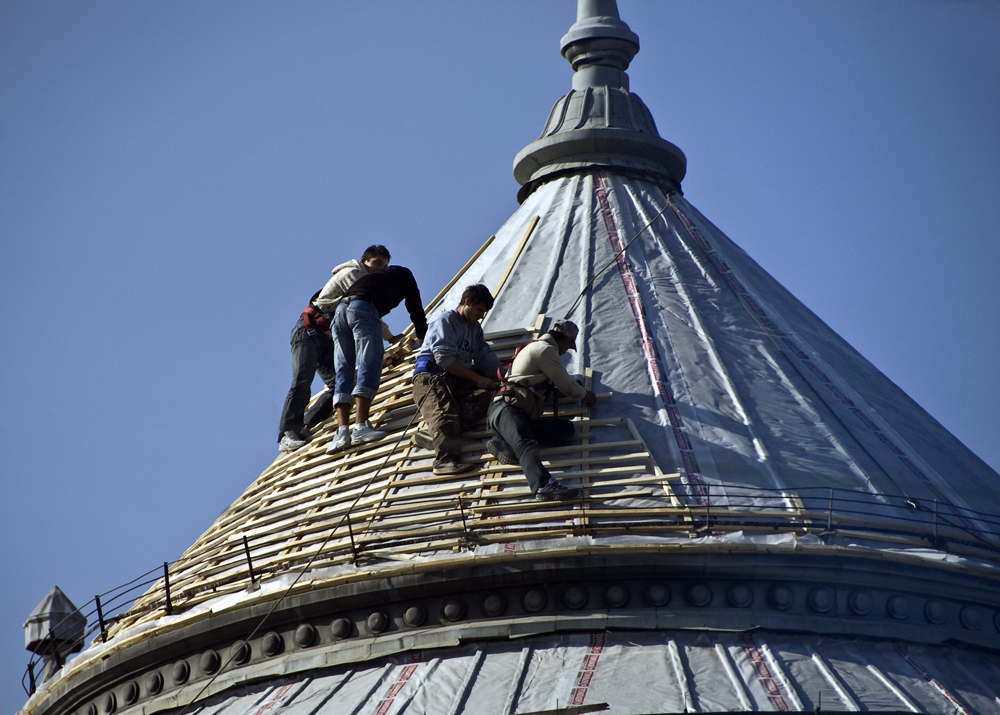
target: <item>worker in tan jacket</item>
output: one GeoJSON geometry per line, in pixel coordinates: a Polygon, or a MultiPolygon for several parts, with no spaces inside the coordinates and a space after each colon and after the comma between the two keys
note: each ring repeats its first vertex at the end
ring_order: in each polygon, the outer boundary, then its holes
{"type": "MultiPolygon", "coordinates": [[[[326,285],[312,297],[291,334],[293,380],[282,411],[278,437],[280,452],[294,451],[309,441],[311,429],[329,417],[333,410],[333,394],[335,383],[334,348],[331,332],[332,317],[342,297],[359,278],[387,267],[392,257],[383,245],[372,245],[366,249],[360,260],[354,259],[338,265],[326,285]],[[304,412],[309,401],[311,385],[317,372],[328,387],[308,412],[304,412]]],[[[383,321],[382,334],[384,339],[392,343],[397,339],[383,321]]]]}
{"type": "Polygon", "coordinates": [[[542,464],[539,455],[539,445],[552,446],[566,443],[573,438],[574,426],[570,420],[558,418],[540,418],[544,407],[552,398],[573,401],[581,400],[590,407],[596,403],[596,396],[571,377],[559,358],[570,349],[575,350],[579,327],[567,320],[556,320],[546,334],[526,345],[517,355],[511,365],[506,382],[491,406],[487,423],[498,435],[487,442],[487,448],[503,464],[520,464],[535,498],[541,501],[574,499],[579,491],[565,487],[557,482],[542,464]]]}

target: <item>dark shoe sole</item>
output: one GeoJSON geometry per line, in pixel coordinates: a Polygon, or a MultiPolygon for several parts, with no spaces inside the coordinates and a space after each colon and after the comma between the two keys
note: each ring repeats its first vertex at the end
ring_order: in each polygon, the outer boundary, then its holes
{"type": "Polygon", "coordinates": [[[486,445],[487,450],[499,463],[509,465],[516,465],[520,463],[513,451],[497,438],[491,438],[486,445]]]}
{"type": "Polygon", "coordinates": [[[577,499],[579,496],[579,490],[575,489],[566,489],[568,490],[557,492],[539,492],[534,495],[534,500],[543,502],[552,501],[567,501],[577,499]]]}
{"type": "Polygon", "coordinates": [[[458,475],[473,472],[476,468],[476,464],[462,464],[458,466],[434,466],[432,469],[433,474],[438,475],[458,475]]]}
{"type": "Polygon", "coordinates": [[[416,446],[429,451],[434,451],[433,441],[427,434],[420,432],[416,432],[411,438],[411,440],[416,446]]]}

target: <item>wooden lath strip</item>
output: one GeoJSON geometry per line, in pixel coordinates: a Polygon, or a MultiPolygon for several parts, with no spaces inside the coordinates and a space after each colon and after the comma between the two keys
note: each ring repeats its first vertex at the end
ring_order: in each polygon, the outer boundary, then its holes
{"type": "Polygon", "coordinates": [[[500,293],[510,275],[528,240],[540,220],[540,216],[535,215],[531,220],[530,223],[506,268],[506,269],[493,291],[493,296],[497,297],[500,293]]]}
{"type": "MultiPolygon", "coordinates": [[[[560,454],[577,453],[587,450],[591,450],[600,452],[625,449],[638,450],[648,454],[644,444],[640,441],[622,441],[587,444],[583,441],[590,438],[585,433],[581,432],[574,439],[574,443],[565,446],[540,448],[540,453],[542,457],[560,454]]],[[[463,454],[476,454],[485,453],[485,445],[487,440],[483,438],[475,439],[467,433],[462,435],[465,441],[462,450],[463,454]]],[[[422,458],[434,454],[429,450],[417,448],[413,453],[416,458],[422,458]]],[[[585,421],[578,423],[589,430],[590,425],[585,421]]]]}
{"type": "MultiPolygon", "coordinates": [[[[395,495],[390,498],[381,498],[377,495],[365,497],[353,508],[359,519],[366,518],[378,511],[384,514],[417,511],[425,512],[437,508],[448,500],[478,488],[478,481],[467,480],[456,480],[437,489],[395,495]],[[395,502],[400,506],[386,506],[395,502]]],[[[357,493],[353,489],[350,494],[344,495],[337,494],[340,498],[326,500],[322,503],[312,502],[308,508],[321,512],[329,519],[338,518],[347,507],[341,506],[353,501],[357,493]]],[[[603,492],[605,488],[643,484],[658,484],[663,476],[653,476],[642,479],[631,476],[619,480],[595,482],[595,488],[603,492]]],[[[301,521],[295,515],[283,510],[263,534],[253,536],[256,550],[262,547],[261,538],[265,538],[275,530],[277,525],[294,524],[301,521]]],[[[512,484],[523,485],[523,477],[512,476],[502,480],[512,484]]],[[[275,541],[280,544],[286,531],[283,527],[275,537],[275,541]]],[[[601,496],[608,498],[624,498],[622,493],[601,496]]],[[[605,474],[610,470],[592,470],[593,474],[601,473],[605,474]]],[[[329,525],[315,525],[325,531],[329,525]]],[[[626,473],[633,473],[635,469],[626,469],[626,473]]],[[[573,472],[569,475],[577,475],[581,472],[573,472]]]]}
{"type": "MultiPolygon", "coordinates": [[[[454,485],[454,489],[432,493],[413,494],[409,499],[395,499],[396,505],[386,505],[387,500],[373,499],[357,505],[350,512],[356,516],[356,522],[372,521],[371,517],[377,514],[386,521],[391,517],[406,518],[409,524],[431,521],[441,521],[445,515],[451,513],[460,497],[465,503],[464,509],[471,513],[515,509],[538,509],[534,502],[517,503],[499,506],[493,505],[478,507],[471,503],[472,494],[480,489],[478,483],[472,482],[461,485],[454,485]]],[[[594,487],[594,501],[612,501],[635,496],[651,496],[652,492],[648,489],[634,489],[639,486],[659,484],[657,476],[644,479],[629,478],[607,482],[599,482],[594,487]],[[606,489],[626,489],[612,493],[604,493],[606,489]]],[[[522,479],[509,479],[516,487],[502,495],[507,498],[523,498],[529,496],[522,479]]],[[[338,517],[346,511],[346,507],[333,507],[325,511],[328,517],[338,517]]],[[[318,523],[299,527],[312,531],[326,531],[327,527],[318,523]]],[[[377,529],[384,528],[381,522],[377,529]]]]}
{"type": "MultiPolygon", "coordinates": [[[[430,312],[476,261],[495,239],[493,234],[466,263],[424,309],[425,313],[430,312]]],[[[403,336],[395,350],[391,347],[386,352],[384,364],[392,365],[412,352],[408,346],[415,333],[412,323],[403,330],[403,336]]]]}
{"type": "Polygon", "coordinates": [[[626,424],[628,429],[633,438],[641,443],[645,451],[650,454],[649,467],[656,475],[663,477],[662,486],[665,493],[668,497],[673,505],[679,507],[684,506],[684,501],[679,498],[675,492],[672,485],[669,480],[675,480],[679,478],[679,473],[669,475],[665,475],[653,457],[649,449],[637,428],[631,419],[627,419],[626,424]]]}
{"type": "MultiPolygon", "coordinates": [[[[396,465],[393,470],[392,474],[379,493],[378,500],[376,506],[372,511],[371,515],[365,520],[364,527],[364,531],[367,531],[378,516],[379,509],[385,504],[388,496],[393,488],[394,484],[398,482],[401,474],[400,468],[403,460],[396,461],[396,465]]],[[[403,458],[408,460],[411,449],[408,445],[404,450],[403,458]]]]}
{"type": "MultiPolygon", "coordinates": [[[[351,482],[355,477],[360,478],[368,475],[384,461],[385,449],[363,460],[356,458],[353,465],[348,466],[332,478],[326,465],[316,467],[316,478],[322,482],[304,480],[301,474],[280,496],[281,507],[280,516],[268,518],[265,513],[272,506],[268,498],[262,501],[257,511],[258,517],[251,531],[244,523],[240,533],[256,532],[272,528],[275,521],[286,521],[290,518],[299,518],[303,511],[325,509],[341,501],[353,499],[355,495],[351,482]],[[332,494],[328,498],[316,499],[316,489],[329,489],[329,481],[337,481],[336,496],[332,494]]],[[[392,456],[387,465],[396,475],[401,476],[426,472],[426,465],[403,465],[411,455],[404,453],[392,456]]],[[[448,483],[454,477],[429,476],[404,479],[398,482],[401,487],[448,483]]],[[[621,460],[640,462],[649,455],[628,453],[624,455],[609,455],[606,462],[612,464],[621,460]]],[[[565,447],[551,448],[543,451],[543,457],[578,452],[578,446],[570,445],[565,447]]],[[[517,466],[495,465],[495,469],[485,469],[482,473],[510,474],[518,471],[517,466]]],[[[636,442],[615,442],[599,444],[593,447],[611,449],[635,447],[636,442]]],[[[547,460],[551,468],[558,469],[574,466],[580,460],[547,460]]],[[[191,557],[203,556],[202,549],[192,549],[191,557]]],[[[492,485],[497,486],[502,482],[494,480],[492,485]]],[[[212,551],[219,547],[216,542],[212,551]]],[[[571,477],[580,473],[574,472],[571,477]]]]}

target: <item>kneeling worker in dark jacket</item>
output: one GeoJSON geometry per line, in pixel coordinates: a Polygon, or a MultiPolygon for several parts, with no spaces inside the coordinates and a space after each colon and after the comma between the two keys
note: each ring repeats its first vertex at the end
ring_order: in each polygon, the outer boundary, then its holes
{"type": "Polygon", "coordinates": [[[499,360],[485,341],[480,322],[495,302],[485,285],[475,285],[465,288],[458,308],[441,314],[430,322],[422,349],[417,357],[413,380],[413,397],[427,426],[430,436],[419,433],[414,438],[419,446],[433,449],[436,454],[432,472],[436,474],[459,474],[470,471],[475,465],[461,462],[462,433],[473,428],[485,418],[497,384],[492,377],[497,374],[499,360]]]}
{"type": "Polygon", "coordinates": [[[490,407],[488,424],[499,435],[488,442],[488,448],[501,463],[519,463],[536,499],[542,501],[574,499],[579,490],[564,487],[556,481],[542,464],[539,455],[539,445],[554,446],[570,441],[575,433],[571,420],[556,418],[540,418],[545,402],[545,391],[555,391],[572,401],[581,400],[590,407],[596,403],[596,396],[573,379],[561,363],[560,356],[570,349],[575,350],[579,328],[567,319],[554,322],[549,332],[524,347],[513,361],[505,385],[490,407]]]}

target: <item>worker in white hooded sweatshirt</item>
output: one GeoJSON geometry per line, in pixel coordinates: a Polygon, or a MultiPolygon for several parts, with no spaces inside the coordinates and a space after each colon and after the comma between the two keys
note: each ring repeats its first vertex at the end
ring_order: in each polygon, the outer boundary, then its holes
{"type": "MultiPolygon", "coordinates": [[[[341,264],[332,270],[333,275],[322,289],[314,294],[291,334],[291,346],[293,379],[282,411],[278,437],[280,452],[292,451],[306,444],[311,437],[311,429],[329,417],[333,410],[333,395],[335,383],[334,349],[331,331],[332,318],[343,295],[359,278],[387,267],[391,259],[389,251],[383,245],[372,245],[365,250],[360,260],[354,259],[341,264]],[[308,412],[304,412],[309,401],[312,381],[317,372],[328,387],[308,412]]],[[[385,340],[393,342],[397,339],[383,321],[382,333],[385,340]]]]}

